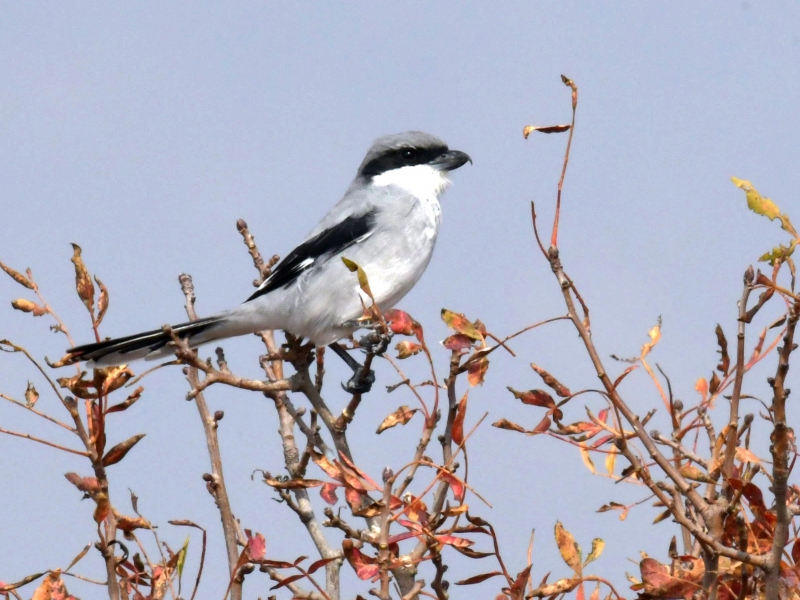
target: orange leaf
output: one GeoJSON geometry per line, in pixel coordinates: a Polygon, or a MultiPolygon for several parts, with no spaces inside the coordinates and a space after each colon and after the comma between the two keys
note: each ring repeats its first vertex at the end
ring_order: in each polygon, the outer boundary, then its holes
{"type": "Polygon", "coordinates": [[[460,401],[457,408],[452,427],[452,439],[455,444],[460,446],[464,442],[463,427],[467,405],[468,391],[460,401]]]}

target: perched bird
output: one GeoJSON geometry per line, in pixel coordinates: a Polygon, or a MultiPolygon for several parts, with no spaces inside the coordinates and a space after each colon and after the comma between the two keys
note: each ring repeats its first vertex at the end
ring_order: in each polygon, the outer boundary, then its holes
{"type": "MultiPolygon", "coordinates": [[[[240,306],[212,316],[173,326],[174,332],[194,347],[213,341],[269,329],[278,329],[306,338],[316,346],[329,345],[356,370],[357,363],[335,342],[351,335],[358,327],[356,321],[363,312],[358,281],[341,260],[345,257],[361,266],[366,272],[375,301],[382,311],[391,308],[411,290],[428,266],[436,240],[441,218],[439,197],[449,184],[448,173],[472,160],[463,152],[449,149],[444,142],[429,134],[413,131],[379,138],[368,151],[344,197],[328,212],[302,242],[279,262],[261,286],[240,306]]],[[[69,362],[90,361],[89,366],[126,364],[137,359],[154,360],[173,354],[168,334],[158,329],[133,335],[75,347],[68,350],[69,362]]]]}

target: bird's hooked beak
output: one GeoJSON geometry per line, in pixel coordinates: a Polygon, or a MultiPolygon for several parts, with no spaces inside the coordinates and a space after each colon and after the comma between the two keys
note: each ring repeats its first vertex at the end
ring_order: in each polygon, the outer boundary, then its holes
{"type": "Polygon", "coordinates": [[[442,154],[429,163],[430,166],[439,170],[446,171],[451,171],[457,169],[462,166],[467,162],[473,163],[469,155],[463,152],[455,150],[451,150],[442,154]]]}

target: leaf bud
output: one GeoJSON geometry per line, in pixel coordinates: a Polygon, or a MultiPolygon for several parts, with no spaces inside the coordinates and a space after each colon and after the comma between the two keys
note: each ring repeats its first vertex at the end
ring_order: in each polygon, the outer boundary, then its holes
{"type": "Polygon", "coordinates": [[[202,476],[202,479],[207,482],[211,482],[214,479],[212,474],[208,473],[204,473],[202,476]]]}
{"type": "Polygon", "coordinates": [[[214,414],[214,419],[215,421],[219,421],[223,419],[224,417],[224,411],[220,410],[216,410],[214,414]]]}
{"type": "Polygon", "coordinates": [[[744,277],[744,283],[747,285],[751,285],[753,282],[755,277],[754,270],[752,265],[750,265],[746,271],[744,277]]]}
{"type": "Polygon", "coordinates": [[[382,476],[383,482],[386,483],[394,476],[393,470],[389,467],[387,466],[383,471],[382,476]]]}

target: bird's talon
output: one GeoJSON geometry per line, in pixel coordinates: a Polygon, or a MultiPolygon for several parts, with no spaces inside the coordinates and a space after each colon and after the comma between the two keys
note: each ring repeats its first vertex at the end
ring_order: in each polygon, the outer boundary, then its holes
{"type": "Polygon", "coordinates": [[[359,340],[359,345],[369,353],[380,356],[386,352],[392,339],[392,333],[382,334],[376,331],[374,331],[359,340]]]}
{"type": "Polygon", "coordinates": [[[365,394],[369,392],[375,381],[375,376],[374,371],[368,370],[365,374],[362,370],[358,370],[346,383],[341,384],[343,389],[347,392],[353,394],[365,394]]]}

